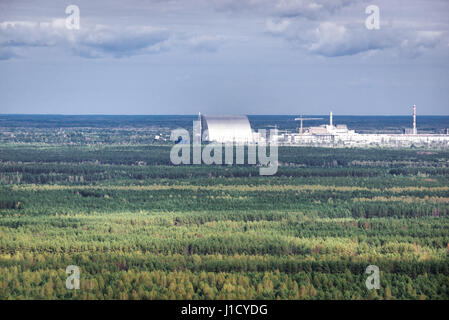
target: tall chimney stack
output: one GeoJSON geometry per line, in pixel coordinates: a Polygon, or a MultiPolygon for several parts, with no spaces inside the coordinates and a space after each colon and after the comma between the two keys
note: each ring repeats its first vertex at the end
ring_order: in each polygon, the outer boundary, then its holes
{"type": "Polygon", "coordinates": [[[417,135],[415,134],[417,134],[416,121],[416,105],[414,105],[413,108],[413,134],[417,135]]]}
{"type": "Polygon", "coordinates": [[[330,113],[330,126],[333,126],[333,114],[331,110],[330,113]]]}

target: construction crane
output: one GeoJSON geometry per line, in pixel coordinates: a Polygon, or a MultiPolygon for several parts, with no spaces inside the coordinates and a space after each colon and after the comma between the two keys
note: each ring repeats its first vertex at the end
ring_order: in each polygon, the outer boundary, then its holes
{"type": "Polygon", "coordinates": [[[322,120],[325,118],[303,118],[302,115],[298,118],[293,119],[296,121],[300,121],[300,128],[299,132],[301,136],[303,133],[303,121],[312,120],[322,120]]]}

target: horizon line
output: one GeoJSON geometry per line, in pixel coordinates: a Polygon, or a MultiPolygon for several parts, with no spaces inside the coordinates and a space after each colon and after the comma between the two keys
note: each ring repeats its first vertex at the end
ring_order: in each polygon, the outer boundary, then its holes
{"type": "MultiPolygon", "coordinates": [[[[79,114],[73,114],[51,113],[0,113],[0,117],[3,116],[198,116],[198,114],[105,114],[101,113],[79,114]]],[[[337,114],[333,114],[333,117],[346,116],[387,117],[391,117],[414,116],[411,114],[337,114]]],[[[239,114],[239,115],[252,116],[296,116],[300,115],[305,116],[325,116],[329,117],[329,114],[322,114],[304,113],[302,114],[239,114]]],[[[423,116],[430,117],[449,117],[449,114],[418,114],[415,116],[419,117],[423,116]]],[[[237,115],[234,113],[224,114],[206,113],[202,113],[202,115],[237,115]]]]}

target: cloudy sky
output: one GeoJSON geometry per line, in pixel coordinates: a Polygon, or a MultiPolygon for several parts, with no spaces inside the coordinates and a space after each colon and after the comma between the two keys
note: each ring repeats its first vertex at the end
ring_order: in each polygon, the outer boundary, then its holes
{"type": "Polygon", "coordinates": [[[410,115],[412,105],[417,104],[419,114],[449,115],[449,1],[445,0],[214,0],[69,0],[0,0],[0,113],[107,114],[194,114],[198,112],[220,114],[327,114],[331,109],[335,114],[382,115],[410,115]],[[380,29],[368,30],[364,21],[370,16],[364,11],[368,5],[376,5],[380,10],[380,29]],[[76,4],[80,10],[80,30],[66,27],[66,8],[76,4]]]}

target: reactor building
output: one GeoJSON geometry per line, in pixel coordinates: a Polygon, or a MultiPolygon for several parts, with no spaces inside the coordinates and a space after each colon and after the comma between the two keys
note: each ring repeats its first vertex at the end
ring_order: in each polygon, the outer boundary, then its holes
{"type": "Polygon", "coordinates": [[[392,134],[370,133],[364,134],[355,132],[355,130],[351,130],[344,124],[334,125],[332,111],[329,117],[329,124],[323,124],[319,126],[314,126],[303,129],[302,124],[302,120],[310,120],[316,118],[304,118],[300,117],[295,119],[301,121],[300,131],[296,133],[285,133],[276,138],[281,145],[329,146],[342,146],[365,147],[373,146],[386,147],[405,147],[416,146],[449,148],[449,134],[432,134],[418,133],[417,126],[416,105],[413,105],[412,128],[408,128],[404,129],[403,134],[392,134]]]}
{"type": "Polygon", "coordinates": [[[246,144],[254,142],[252,128],[246,115],[227,115],[223,116],[219,115],[201,115],[200,113],[201,133],[204,141],[210,141],[222,143],[229,143],[246,144]]]}

